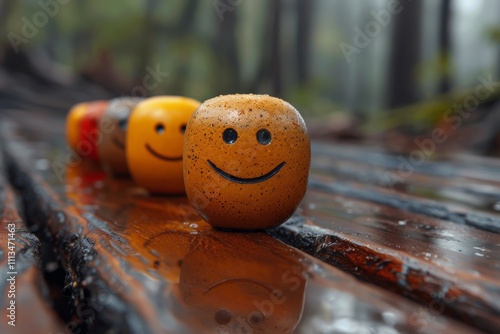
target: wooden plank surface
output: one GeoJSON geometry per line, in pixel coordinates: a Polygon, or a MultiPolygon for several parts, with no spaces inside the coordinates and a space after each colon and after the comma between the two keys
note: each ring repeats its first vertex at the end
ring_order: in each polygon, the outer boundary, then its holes
{"type": "Polygon", "coordinates": [[[279,239],[348,272],[365,281],[373,283],[406,296],[423,304],[437,309],[439,313],[448,314],[489,332],[497,332],[500,326],[500,218],[497,212],[498,208],[500,171],[491,160],[468,158],[468,162],[458,159],[427,162],[415,168],[415,172],[401,178],[397,184],[387,184],[387,172],[398,175],[399,156],[391,156],[381,152],[357,147],[328,146],[316,143],[313,150],[313,169],[308,192],[299,212],[306,218],[299,222],[290,222],[271,233],[279,239]]]}
{"type": "MultiPolygon", "coordinates": [[[[445,228],[435,221],[425,220],[427,225],[421,225],[422,221],[414,220],[415,216],[397,214],[383,218],[379,215],[360,215],[354,222],[344,218],[333,218],[320,212],[325,209],[324,194],[311,194],[307,200],[314,199],[315,217],[304,221],[289,222],[282,228],[270,232],[277,238],[350,273],[362,280],[375,284],[409,297],[429,307],[435,308],[436,312],[451,315],[486,331],[493,332],[500,326],[498,315],[499,305],[498,252],[488,251],[499,246],[488,247],[492,238],[476,239],[481,233],[473,233],[470,239],[466,227],[445,228]],[[435,243],[425,240],[431,234],[433,240],[442,239],[441,243],[435,243]],[[464,242],[457,241],[457,237],[468,241],[464,242]]],[[[366,203],[351,200],[343,203],[352,203],[364,207],[366,203]]],[[[390,208],[386,208],[386,213],[391,214],[390,208]]],[[[331,210],[330,200],[327,209],[331,210]]]]}
{"type": "MultiPolygon", "coordinates": [[[[429,208],[428,214],[460,223],[464,223],[488,230],[500,232],[500,222],[499,209],[496,205],[500,200],[500,188],[499,169],[476,158],[476,164],[453,160],[441,161],[424,160],[420,165],[410,163],[410,154],[396,156],[365,149],[351,147],[345,148],[332,145],[318,144],[313,146],[314,160],[312,164],[312,170],[319,180],[327,179],[336,181],[333,187],[338,193],[343,184],[353,193],[357,191],[356,197],[362,196],[373,201],[376,200],[402,207],[404,199],[415,203],[413,211],[417,212],[425,210],[424,205],[429,208]]],[[[343,192],[347,194],[348,189],[343,192]]]]}
{"type": "Polygon", "coordinates": [[[40,243],[37,237],[28,231],[17,209],[14,192],[3,176],[4,166],[0,155],[0,290],[1,294],[0,301],[0,333],[63,333],[64,329],[50,303],[47,287],[43,278],[40,255],[40,243]]]}
{"type": "MultiPolygon", "coordinates": [[[[240,333],[250,332],[345,333],[349,332],[424,333],[475,332],[472,328],[431,309],[428,305],[415,303],[384,288],[372,286],[355,279],[356,269],[341,263],[345,257],[343,253],[338,255],[339,263],[334,263],[349,274],[281,243],[265,233],[227,233],[214,231],[197,216],[184,197],[151,197],[128,180],[108,178],[101,169],[89,162],[82,162],[63,170],[63,174],[55,175],[62,169],[50,167],[68,162],[60,131],[11,114],[10,120],[3,120],[1,132],[7,139],[4,150],[8,163],[11,180],[19,190],[32,221],[45,231],[46,239],[41,241],[55,246],[63,267],[67,269],[66,291],[72,295],[72,304],[81,329],[130,333],[240,333]]],[[[304,232],[304,217],[296,216],[284,227],[274,230],[273,234],[307,251],[309,234],[301,234],[294,239],[281,237],[295,226],[304,232]]],[[[303,210],[318,202],[319,191],[310,190],[300,214],[309,214],[303,210]]],[[[358,261],[364,271],[370,271],[370,262],[358,261]]],[[[383,255],[384,251],[372,246],[374,253],[383,255]]],[[[372,271],[375,276],[384,276],[383,271],[372,271]]],[[[348,241],[353,244],[357,239],[349,236],[348,241]]],[[[51,124],[60,124],[61,120],[54,119],[51,124]]],[[[385,285],[374,278],[373,283],[385,285]]],[[[330,201],[336,196],[328,195],[330,201]]]]}

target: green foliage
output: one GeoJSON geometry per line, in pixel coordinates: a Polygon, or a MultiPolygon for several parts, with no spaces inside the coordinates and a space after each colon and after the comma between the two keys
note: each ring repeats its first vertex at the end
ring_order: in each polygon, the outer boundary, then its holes
{"type": "Polygon", "coordinates": [[[417,80],[425,84],[431,82],[437,78],[442,78],[448,76],[452,74],[451,57],[449,53],[441,51],[427,61],[421,62],[417,69],[417,80]]]}
{"type": "Polygon", "coordinates": [[[288,101],[298,109],[306,118],[318,118],[337,112],[346,112],[345,108],[333,102],[328,96],[327,87],[328,89],[328,82],[316,80],[317,81],[311,81],[301,86],[298,86],[288,92],[285,98],[288,101]]]}
{"type": "MultiPolygon", "coordinates": [[[[432,128],[444,119],[445,113],[449,112],[455,104],[461,105],[467,97],[475,95],[475,89],[469,89],[457,92],[451,92],[426,101],[380,113],[377,117],[368,122],[363,128],[368,134],[377,133],[398,127],[410,127],[417,130],[427,130],[432,128]]],[[[486,103],[500,97],[500,90],[496,90],[487,100],[480,101],[480,103],[486,103]]]]}
{"type": "Polygon", "coordinates": [[[488,39],[495,43],[500,43],[500,26],[493,26],[488,28],[487,28],[485,32],[488,39]]]}

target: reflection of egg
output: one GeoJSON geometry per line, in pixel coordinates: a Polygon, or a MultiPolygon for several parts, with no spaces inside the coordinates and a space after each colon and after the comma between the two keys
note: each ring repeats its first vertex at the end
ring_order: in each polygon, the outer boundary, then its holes
{"type": "Polygon", "coordinates": [[[154,193],[162,193],[179,194],[184,193],[184,186],[182,168],[184,134],[188,120],[200,103],[193,99],[175,96],[159,96],[144,100],[135,107],[130,117],[126,142],[126,154],[128,166],[133,179],[141,186],[154,193]]]}
{"type": "Polygon", "coordinates": [[[185,141],[184,175],[186,191],[191,203],[203,218],[214,227],[232,229],[262,229],[274,227],[282,223],[291,216],[301,201],[306,191],[310,162],[310,144],[304,121],[296,109],[285,101],[265,95],[226,95],[205,101],[192,116],[188,124],[185,141]]]}
{"type": "Polygon", "coordinates": [[[174,308],[180,318],[187,319],[190,325],[200,326],[208,333],[292,333],[301,317],[303,307],[305,283],[300,264],[285,246],[279,246],[275,243],[270,243],[271,238],[265,234],[255,234],[246,236],[230,233],[221,233],[214,230],[200,233],[192,241],[182,263],[179,284],[179,298],[183,303],[174,308]]]}
{"type": "Polygon", "coordinates": [[[112,172],[118,174],[128,174],[128,169],[125,152],[126,136],[126,132],[129,116],[132,110],[142,99],[138,98],[123,97],[111,100],[103,116],[100,121],[100,130],[102,135],[102,139],[99,143],[99,155],[101,160],[105,165],[109,166],[112,172]]]}

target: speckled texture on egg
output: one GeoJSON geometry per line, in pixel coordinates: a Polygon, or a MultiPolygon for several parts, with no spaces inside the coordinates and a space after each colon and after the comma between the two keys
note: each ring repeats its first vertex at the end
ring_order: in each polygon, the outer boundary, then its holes
{"type": "Polygon", "coordinates": [[[142,98],[124,97],[120,97],[110,101],[102,118],[99,125],[102,138],[99,143],[99,156],[104,165],[108,167],[114,174],[128,174],[129,171],[126,159],[126,132],[128,124],[128,120],[131,112],[136,105],[143,100],[142,98]]]}
{"type": "Polygon", "coordinates": [[[184,176],[186,192],[191,203],[198,212],[208,223],[217,228],[254,230],[274,227],[282,223],[291,216],[301,202],[306,190],[310,164],[310,143],[305,124],[301,116],[295,108],[283,100],[265,95],[225,95],[205,101],[192,116],[187,127],[184,148],[184,176]]]}

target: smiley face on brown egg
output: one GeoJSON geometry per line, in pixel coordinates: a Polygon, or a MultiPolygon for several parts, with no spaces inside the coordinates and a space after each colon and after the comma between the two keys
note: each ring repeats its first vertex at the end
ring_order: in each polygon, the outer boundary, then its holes
{"type": "Polygon", "coordinates": [[[205,101],[192,116],[187,127],[184,148],[184,176],[186,192],[191,203],[201,216],[214,227],[228,229],[254,230],[270,228],[279,225],[291,216],[301,201],[306,191],[310,162],[310,143],[304,121],[296,109],[283,100],[265,95],[228,95],[218,97],[205,101]]]}

